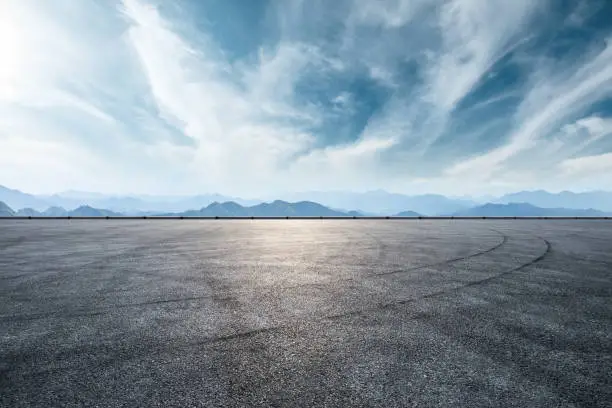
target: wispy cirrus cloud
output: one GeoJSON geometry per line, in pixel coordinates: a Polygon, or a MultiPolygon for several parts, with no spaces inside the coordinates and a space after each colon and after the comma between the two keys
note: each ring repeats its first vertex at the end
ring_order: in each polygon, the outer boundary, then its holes
{"type": "MultiPolygon", "coordinates": [[[[610,42],[606,38],[604,49],[592,54],[579,64],[574,63],[568,66],[568,61],[563,60],[556,63],[555,76],[537,80],[518,106],[515,122],[515,129],[511,131],[507,143],[484,154],[456,164],[447,170],[448,174],[455,175],[464,174],[486,174],[490,177],[497,176],[500,171],[508,170],[502,165],[508,160],[529,149],[540,149],[549,142],[550,135],[562,129],[566,131],[572,128],[570,124],[586,112],[599,101],[604,101],[612,95],[612,51],[610,42]]],[[[577,121],[575,125],[594,124],[590,118],[586,117],[577,121]]]]}
{"type": "Polygon", "coordinates": [[[4,159],[0,163],[0,184],[41,192],[69,189],[150,193],[191,193],[204,191],[253,196],[308,189],[388,189],[405,192],[480,193],[528,188],[582,187],[587,173],[598,171],[610,150],[610,99],[612,88],[612,25],[599,16],[610,7],[604,2],[561,2],[448,0],[320,1],[253,2],[247,7],[234,7],[234,2],[178,2],[171,5],[155,0],[129,0],[105,2],[59,0],[52,5],[34,0],[7,0],[0,5],[0,52],[5,62],[0,69],[0,146],[4,159]]]}

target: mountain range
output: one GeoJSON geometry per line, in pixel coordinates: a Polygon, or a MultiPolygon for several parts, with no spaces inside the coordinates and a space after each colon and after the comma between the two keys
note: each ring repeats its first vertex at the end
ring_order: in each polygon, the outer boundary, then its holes
{"type": "Polygon", "coordinates": [[[270,203],[262,203],[252,206],[245,207],[235,202],[227,202],[223,203],[215,202],[198,210],[193,210],[177,213],[165,214],[165,215],[188,216],[206,216],[259,217],[298,216],[325,216],[329,217],[338,216],[358,216],[363,215],[355,211],[344,212],[331,209],[318,203],[307,201],[292,203],[280,200],[276,200],[270,203]]]}
{"type": "MultiPolygon", "coordinates": [[[[191,210],[175,213],[149,214],[155,216],[214,217],[311,217],[339,217],[361,216],[365,215],[357,211],[344,212],[335,210],[314,202],[304,201],[293,203],[280,200],[276,200],[270,203],[262,203],[252,206],[243,206],[235,202],[213,203],[198,210],[191,210]]],[[[568,216],[597,217],[608,216],[612,214],[592,209],[542,208],[526,203],[511,203],[507,204],[487,203],[487,204],[446,215],[451,216],[487,216],[491,217],[502,216],[568,216]]],[[[0,201],[0,216],[4,217],[21,216],[64,216],[89,217],[122,216],[123,214],[104,209],[99,209],[88,206],[81,206],[73,210],[69,211],[59,207],[52,207],[42,212],[27,207],[16,211],[0,201]]],[[[407,210],[392,215],[400,217],[418,217],[422,214],[407,210]]]]}
{"type": "MultiPolygon", "coordinates": [[[[359,216],[364,215],[355,211],[343,212],[334,210],[317,203],[305,201],[293,203],[277,200],[270,203],[263,203],[252,206],[243,206],[235,202],[213,203],[200,209],[174,213],[152,213],[148,215],[169,216],[188,216],[211,217],[217,216],[224,217],[250,217],[307,216],[317,217],[322,216],[328,217],[339,216],[359,216]]],[[[70,211],[60,207],[51,207],[44,211],[38,211],[32,208],[25,208],[15,211],[6,204],[0,201],[0,216],[31,216],[35,217],[48,216],[100,217],[111,216],[119,216],[126,215],[120,213],[88,206],[82,206],[70,211]]]]}
{"type": "Polygon", "coordinates": [[[528,203],[510,203],[506,204],[492,203],[487,203],[485,205],[474,207],[464,211],[457,212],[451,215],[458,216],[471,216],[510,217],[514,216],[535,217],[539,216],[560,217],[599,217],[612,215],[608,213],[593,209],[550,208],[541,208],[528,203]]]}
{"type": "Polygon", "coordinates": [[[74,191],[70,191],[47,195],[35,195],[0,186],[0,200],[13,208],[31,208],[40,212],[44,211],[50,207],[75,208],[85,205],[94,208],[104,208],[112,211],[126,214],[137,215],[155,212],[177,212],[192,208],[200,208],[216,201],[220,202],[233,201],[243,205],[253,205],[261,202],[261,200],[250,200],[214,194],[209,194],[189,196],[150,196],[144,195],[124,196],[74,191]]]}
{"type": "Polygon", "coordinates": [[[511,203],[528,203],[538,207],[549,208],[586,209],[592,208],[601,211],[608,212],[612,212],[612,192],[600,191],[583,192],[579,193],[564,191],[557,193],[552,193],[542,190],[524,191],[508,194],[493,200],[488,200],[494,203],[506,204],[511,203]]]}
{"type": "Polygon", "coordinates": [[[91,214],[156,215],[165,214],[213,216],[228,214],[251,216],[322,215],[400,215],[405,216],[465,215],[470,214],[486,215],[492,212],[511,216],[529,215],[535,212],[539,215],[564,214],[574,215],[591,214],[595,216],[612,212],[612,192],[598,191],[577,193],[565,191],[553,194],[542,190],[517,192],[499,197],[457,198],[434,194],[406,195],[378,190],[366,192],[312,192],[285,194],[278,199],[244,199],[215,194],[206,194],[190,196],[164,196],[142,195],[124,196],[72,191],[48,195],[35,195],[0,186],[0,200],[15,210],[18,215],[64,215],[91,214]]]}
{"type": "Polygon", "coordinates": [[[39,217],[43,216],[56,217],[74,216],[75,217],[91,217],[120,216],[124,214],[104,209],[98,209],[86,205],[78,207],[72,210],[67,210],[61,207],[50,207],[44,211],[38,211],[32,208],[23,208],[16,211],[11,208],[5,203],[0,201],[0,216],[26,216],[39,217]]]}
{"type": "Polygon", "coordinates": [[[452,198],[441,195],[433,194],[415,195],[413,196],[387,192],[383,190],[377,190],[362,193],[354,192],[309,192],[284,195],[280,197],[290,201],[311,200],[333,208],[343,209],[352,208],[369,215],[389,215],[409,210],[424,215],[435,215],[452,213],[473,207],[481,203],[472,200],[460,198],[452,198]]]}

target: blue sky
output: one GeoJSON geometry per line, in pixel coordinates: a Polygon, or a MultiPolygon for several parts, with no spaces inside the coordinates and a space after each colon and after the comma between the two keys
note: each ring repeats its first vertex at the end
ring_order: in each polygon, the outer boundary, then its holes
{"type": "Polygon", "coordinates": [[[47,193],[71,189],[115,193],[188,194],[215,192],[244,196],[258,196],[291,191],[385,189],[401,193],[496,194],[525,189],[573,190],[612,189],[612,3],[605,0],[282,0],[181,0],[172,2],[159,0],[2,0],[0,12],[0,184],[30,192],[47,193]]]}

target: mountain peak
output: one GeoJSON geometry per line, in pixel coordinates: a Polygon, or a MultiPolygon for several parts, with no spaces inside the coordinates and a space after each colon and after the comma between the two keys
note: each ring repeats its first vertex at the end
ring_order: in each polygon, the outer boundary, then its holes
{"type": "Polygon", "coordinates": [[[0,202],[0,216],[12,216],[15,214],[14,210],[5,203],[1,201],[0,202]]]}

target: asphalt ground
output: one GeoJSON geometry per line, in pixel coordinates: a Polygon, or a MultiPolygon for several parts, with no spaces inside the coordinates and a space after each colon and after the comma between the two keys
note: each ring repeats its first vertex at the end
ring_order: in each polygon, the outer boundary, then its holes
{"type": "Polygon", "coordinates": [[[0,405],[4,407],[36,406],[159,407],[219,406],[542,407],[612,407],[612,222],[573,220],[223,220],[1,220],[0,225],[0,405]]]}

